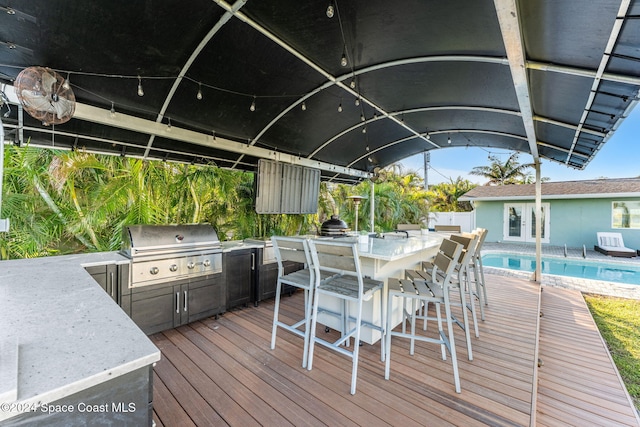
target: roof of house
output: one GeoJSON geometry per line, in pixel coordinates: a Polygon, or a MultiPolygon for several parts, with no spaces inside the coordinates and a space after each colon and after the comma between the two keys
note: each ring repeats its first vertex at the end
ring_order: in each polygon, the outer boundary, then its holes
{"type": "MultiPolygon", "coordinates": [[[[563,199],[620,197],[640,197],[640,178],[624,178],[622,179],[602,179],[577,181],[545,182],[541,183],[542,199],[563,199]]],[[[515,184],[511,185],[487,186],[477,186],[458,199],[462,201],[502,200],[506,199],[515,200],[533,199],[535,195],[535,184],[515,184]]]]}

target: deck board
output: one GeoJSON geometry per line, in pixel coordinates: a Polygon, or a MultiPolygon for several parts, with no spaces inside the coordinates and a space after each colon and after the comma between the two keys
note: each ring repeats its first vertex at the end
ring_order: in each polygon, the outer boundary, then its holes
{"type": "Polygon", "coordinates": [[[540,332],[540,350],[539,355],[544,365],[538,370],[539,380],[537,410],[536,419],[539,425],[583,425],[638,426],[638,420],[613,362],[583,299],[578,291],[545,287],[542,296],[542,313],[540,332]]]}
{"type": "MultiPolygon", "coordinates": [[[[472,338],[474,361],[468,361],[463,331],[456,327],[456,337],[462,393],[455,393],[450,360],[442,361],[439,346],[426,343],[416,343],[416,354],[410,357],[408,340],[393,338],[390,380],[385,380],[379,345],[364,344],[360,349],[360,360],[356,395],[350,395],[350,361],[343,356],[317,345],[311,372],[301,367],[302,339],[279,329],[276,349],[270,350],[271,326],[274,300],[262,301],[259,307],[249,307],[151,336],[162,352],[162,359],[155,368],[154,389],[154,421],[163,426],[214,425],[376,426],[380,425],[429,426],[521,426],[530,424],[534,373],[539,291],[537,284],[522,279],[487,275],[490,305],[486,309],[486,322],[479,321],[480,338],[472,338]]],[[[539,425],[557,425],[565,413],[558,405],[572,403],[568,399],[582,399],[562,384],[573,377],[566,362],[559,360],[543,367],[550,374],[554,368],[559,374],[540,384],[546,398],[554,401],[540,418],[539,425]]],[[[295,318],[302,314],[302,294],[282,298],[281,315],[295,318]]],[[[569,350],[566,328],[558,327],[553,333],[557,338],[547,357],[569,350]]],[[[616,380],[605,371],[597,375],[603,379],[593,392],[602,397],[616,388],[616,380]]],[[[604,412],[598,409],[591,418],[591,409],[579,404],[569,414],[582,421],[600,420],[604,412]]],[[[608,410],[615,416],[625,402],[611,398],[608,410]]],[[[589,384],[590,376],[574,375],[579,391],[589,384]]],[[[600,358],[597,348],[578,356],[578,363],[585,363],[579,359],[600,358]]],[[[582,324],[590,323],[583,315],[575,312],[574,317],[582,324]]],[[[586,340],[589,333],[576,332],[580,340],[586,340]]],[[[554,314],[551,307],[543,319],[550,320],[554,314]]],[[[324,327],[318,326],[318,335],[325,334],[324,327]]]]}

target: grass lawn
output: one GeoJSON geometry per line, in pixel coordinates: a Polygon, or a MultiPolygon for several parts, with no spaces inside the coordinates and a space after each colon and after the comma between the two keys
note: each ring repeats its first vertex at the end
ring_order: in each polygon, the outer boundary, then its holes
{"type": "Polygon", "coordinates": [[[633,400],[636,407],[640,410],[640,300],[616,298],[590,294],[586,294],[585,299],[600,332],[607,344],[610,352],[629,393],[633,400]]]}

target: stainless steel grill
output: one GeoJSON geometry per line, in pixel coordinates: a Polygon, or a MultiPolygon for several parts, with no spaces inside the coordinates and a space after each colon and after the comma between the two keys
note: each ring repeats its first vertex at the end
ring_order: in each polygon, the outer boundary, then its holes
{"type": "Polygon", "coordinates": [[[130,287],[135,287],[155,284],[221,272],[222,268],[222,249],[216,232],[210,224],[189,224],[187,225],[131,225],[123,228],[123,245],[121,253],[131,259],[131,268],[130,287]]]}

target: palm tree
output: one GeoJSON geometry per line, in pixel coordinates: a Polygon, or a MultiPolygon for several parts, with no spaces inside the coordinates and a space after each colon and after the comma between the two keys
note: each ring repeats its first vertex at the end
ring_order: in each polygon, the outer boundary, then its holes
{"type": "Polygon", "coordinates": [[[321,194],[320,207],[331,208],[333,212],[320,212],[320,217],[338,212],[342,218],[350,227],[354,229],[355,213],[349,196],[357,195],[365,197],[359,207],[358,230],[368,230],[371,221],[370,214],[371,202],[375,203],[374,231],[379,232],[394,230],[399,223],[417,223],[426,222],[429,210],[427,195],[423,188],[422,178],[414,171],[403,173],[400,166],[392,165],[385,169],[387,178],[385,182],[375,184],[374,191],[374,201],[370,200],[371,182],[367,180],[355,186],[351,186],[343,184],[331,185],[328,197],[321,194]]]}
{"type": "Polygon", "coordinates": [[[442,212],[470,212],[472,208],[469,202],[459,202],[457,199],[476,186],[471,181],[458,177],[456,180],[450,179],[450,182],[444,182],[430,187],[428,194],[432,210],[442,212]]]}
{"type": "Polygon", "coordinates": [[[534,167],[534,163],[519,164],[518,159],[519,153],[513,152],[503,164],[497,156],[491,155],[488,157],[491,162],[490,166],[478,166],[473,168],[469,174],[483,176],[489,180],[485,185],[494,185],[517,184],[523,183],[527,179],[528,173],[528,169],[534,167]]]}

